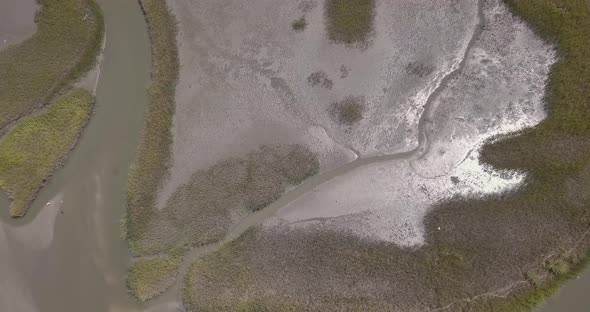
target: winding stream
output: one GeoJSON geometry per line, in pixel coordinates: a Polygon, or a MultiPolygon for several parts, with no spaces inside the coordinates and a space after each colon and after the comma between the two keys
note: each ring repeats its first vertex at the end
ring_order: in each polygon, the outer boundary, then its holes
{"type": "Polygon", "coordinates": [[[557,294],[550,298],[536,310],[539,312],[585,312],[590,311],[590,269],[587,269],[576,277],[569,281],[559,290],[557,294]]]}

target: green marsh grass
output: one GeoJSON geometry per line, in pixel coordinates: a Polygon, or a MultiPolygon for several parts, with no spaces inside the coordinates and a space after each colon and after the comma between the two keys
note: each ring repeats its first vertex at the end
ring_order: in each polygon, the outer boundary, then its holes
{"type": "Polygon", "coordinates": [[[88,121],[93,110],[94,98],[88,91],[81,89],[74,89],[59,97],[51,104],[47,111],[37,116],[27,117],[20,121],[17,126],[0,139],[0,187],[6,191],[12,200],[10,207],[10,215],[14,217],[23,216],[32,200],[40,188],[48,178],[64,159],[77,140],[82,130],[88,121]]]}
{"type": "Polygon", "coordinates": [[[139,259],[133,263],[129,271],[127,279],[127,284],[128,288],[132,294],[140,303],[150,299],[164,291],[174,283],[177,270],[180,264],[181,258],[168,256],[163,256],[146,259],[139,259]]]}
{"type": "Polygon", "coordinates": [[[179,64],[176,40],[177,27],[175,19],[164,0],[139,0],[147,24],[151,43],[152,68],[151,73],[151,84],[148,89],[149,101],[145,118],[142,137],[133,162],[129,170],[127,188],[127,210],[125,218],[124,231],[133,255],[149,254],[166,250],[168,254],[154,260],[138,260],[129,271],[127,285],[131,293],[140,301],[144,301],[156,295],[167,288],[177,271],[179,259],[168,246],[147,246],[141,243],[150,225],[158,221],[155,206],[157,194],[168,172],[172,139],[171,129],[173,116],[175,111],[175,89],[178,76],[179,64]]]}
{"type": "Polygon", "coordinates": [[[148,91],[150,101],[148,105],[143,131],[142,140],[138,148],[135,159],[129,171],[128,180],[127,203],[127,216],[126,220],[127,236],[131,243],[139,239],[153,215],[156,197],[162,182],[167,174],[170,160],[170,150],[172,142],[172,136],[170,130],[175,109],[175,88],[178,77],[179,63],[176,42],[176,34],[177,30],[175,18],[170,12],[165,0],[141,0],[140,3],[145,16],[151,41],[152,55],[152,70],[151,75],[152,81],[148,91]]]}
{"type": "Polygon", "coordinates": [[[96,55],[100,49],[103,35],[103,23],[102,14],[99,7],[92,0],[39,0],[40,8],[36,17],[37,31],[31,38],[19,44],[0,51],[0,125],[0,129],[20,118],[47,104],[53,97],[73,81],[92,68],[95,62],[96,55]]]}
{"type": "Polygon", "coordinates": [[[325,5],[325,11],[326,25],[329,38],[336,42],[348,44],[366,44],[373,30],[373,23],[375,12],[375,0],[326,0],[325,5]]]}

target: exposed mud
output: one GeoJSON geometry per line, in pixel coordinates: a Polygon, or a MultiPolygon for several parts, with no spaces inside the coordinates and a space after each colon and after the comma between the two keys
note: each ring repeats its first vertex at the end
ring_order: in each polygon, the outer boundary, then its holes
{"type": "Polygon", "coordinates": [[[173,132],[174,137],[173,160],[170,176],[159,197],[159,207],[163,206],[174,190],[187,181],[193,172],[210,166],[219,159],[244,155],[254,146],[277,143],[306,145],[320,156],[320,171],[326,171],[354,160],[354,151],[363,156],[409,151],[418,147],[418,123],[428,97],[448,74],[457,68],[473,35],[477,18],[477,1],[457,1],[456,8],[434,1],[378,1],[375,8],[374,33],[370,47],[363,50],[332,42],[326,34],[324,4],[314,1],[296,1],[287,3],[265,0],[223,2],[204,0],[195,1],[169,0],[179,23],[180,60],[182,65],[176,98],[177,103],[173,132]],[[347,95],[364,96],[366,108],[354,131],[334,120],[328,111],[331,104],[343,100],[347,95]],[[405,70],[414,61],[434,67],[430,73],[418,76],[405,70]],[[290,23],[304,14],[307,25],[304,32],[294,32],[290,23]],[[307,77],[316,72],[324,73],[312,79],[310,84],[307,77]]]}
{"type": "MultiPolygon", "coordinates": [[[[535,125],[545,117],[542,105],[542,96],[549,68],[555,61],[555,54],[552,48],[541,41],[521,22],[512,16],[499,1],[480,1],[480,22],[474,25],[471,38],[455,68],[439,80],[438,87],[431,90],[420,108],[425,112],[417,117],[416,140],[417,146],[407,152],[395,153],[385,156],[365,157],[323,173],[306,181],[266,208],[245,219],[232,229],[221,242],[195,249],[187,256],[180,271],[180,277],[184,275],[193,259],[215,251],[222,245],[238,237],[251,227],[263,223],[269,233],[287,231],[334,231],[367,239],[391,242],[404,246],[414,246],[424,244],[422,219],[433,204],[456,195],[478,196],[505,191],[520,184],[525,175],[514,172],[499,172],[478,164],[478,148],[489,138],[535,125]]],[[[401,68],[408,74],[418,77],[429,75],[432,68],[421,63],[411,63],[401,68]]],[[[174,301],[172,291],[158,301],[174,301]]],[[[360,155],[367,152],[361,149],[360,155]]]]}
{"type": "Polygon", "coordinates": [[[336,178],[306,194],[278,212],[277,216],[282,221],[310,229],[321,227],[341,230],[345,233],[355,233],[361,237],[393,242],[405,246],[416,246],[424,243],[423,218],[434,204],[459,194],[466,196],[481,196],[506,191],[517,186],[522,182],[524,175],[514,172],[496,171],[478,163],[478,150],[487,139],[533,126],[541,121],[545,116],[542,99],[550,67],[556,60],[554,49],[538,38],[525,25],[510,14],[503,4],[488,0],[482,8],[482,25],[476,33],[458,70],[447,77],[429,100],[430,105],[424,113],[421,124],[424,137],[420,147],[424,147],[424,153],[417,152],[417,157],[406,162],[392,162],[366,167],[336,178]]]}

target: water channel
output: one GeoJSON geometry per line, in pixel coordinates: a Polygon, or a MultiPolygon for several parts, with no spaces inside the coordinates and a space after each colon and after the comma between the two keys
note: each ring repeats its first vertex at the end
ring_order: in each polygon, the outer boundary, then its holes
{"type": "Polygon", "coordinates": [[[590,311],[590,269],[587,269],[578,276],[564,284],[557,294],[550,298],[543,304],[539,307],[537,312],[586,312],[590,311]]]}
{"type": "Polygon", "coordinates": [[[2,291],[15,294],[0,296],[1,311],[31,311],[64,312],[68,311],[105,312],[134,311],[139,309],[133,299],[127,295],[124,278],[129,259],[128,247],[121,235],[120,220],[125,210],[125,187],[128,169],[139,141],[147,95],[150,66],[150,45],[145,22],[137,0],[97,0],[104,13],[106,28],[106,43],[96,97],[96,111],[77,146],[66,163],[42,190],[26,217],[19,219],[8,219],[6,198],[0,202],[3,213],[0,235],[0,253],[4,263],[0,273],[3,277],[2,291]]]}

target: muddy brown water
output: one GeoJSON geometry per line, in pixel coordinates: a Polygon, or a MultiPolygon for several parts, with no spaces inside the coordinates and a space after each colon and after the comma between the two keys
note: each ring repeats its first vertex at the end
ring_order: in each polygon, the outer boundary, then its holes
{"type": "Polygon", "coordinates": [[[0,49],[16,44],[29,37],[36,31],[36,25],[34,22],[34,16],[38,6],[35,0],[2,0],[0,3],[0,49]]]}
{"type": "Polygon", "coordinates": [[[562,287],[558,293],[549,299],[537,309],[537,312],[586,312],[590,311],[590,268],[588,268],[578,276],[575,277],[564,285],[562,287]]]}

